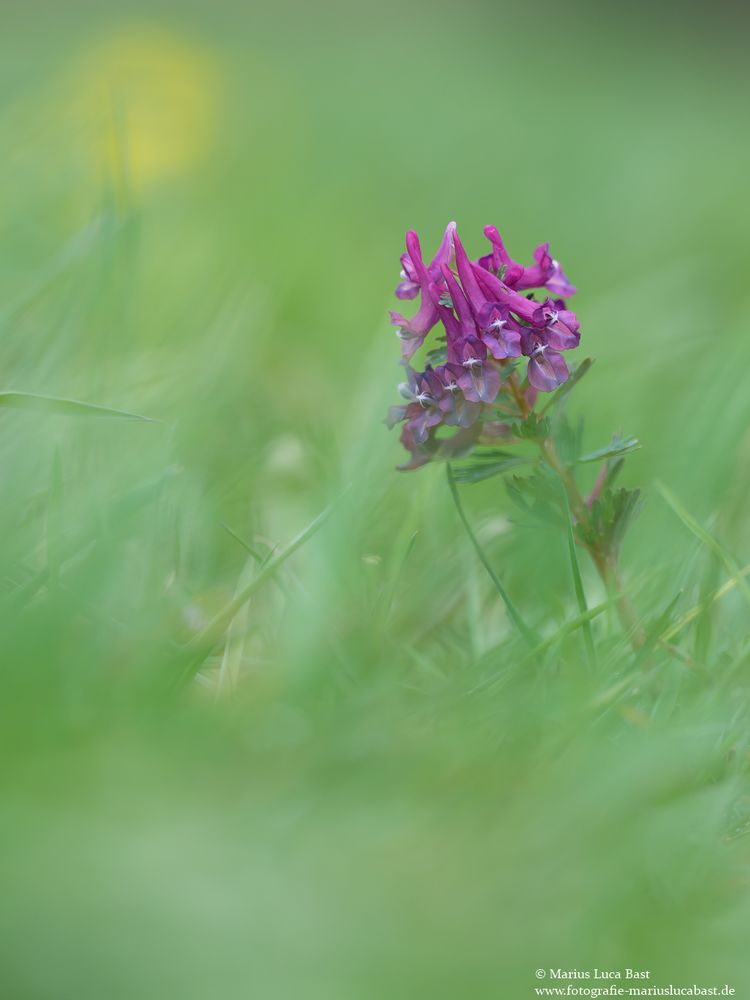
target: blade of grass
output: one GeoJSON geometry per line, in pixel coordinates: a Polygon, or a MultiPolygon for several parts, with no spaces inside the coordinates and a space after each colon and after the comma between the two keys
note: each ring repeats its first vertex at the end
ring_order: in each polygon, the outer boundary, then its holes
{"type": "Polygon", "coordinates": [[[257,563],[261,564],[264,560],[263,556],[253,548],[230,526],[226,523],[222,522],[221,526],[253,559],[257,563]]]}
{"type": "Polygon", "coordinates": [[[446,469],[448,482],[450,490],[458,515],[476,553],[504,603],[509,616],[530,649],[534,650],[537,645],[538,640],[534,633],[526,624],[510,598],[498,576],[487,559],[472,530],[461,503],[451,464],[447,462],[446,469]]]}
{"type": "MultiPolygon", "coordinates": [[[[270,549],[265,556],[252,547],[236,532],[227,524],[222,522],[222,527],[251,557],[261,568],[274,556],[275,549],[270,549]]],[[[273,581],[285,598],[289,599],[289,591],[285,582],[280,577],[276,576],[273,581]]]]}
{"type": "Polygon", "coordinates": [[[662,497],[682,522],[705,546],[711,550],[727,571],[730,577],[736,580],[739,589],[746,603],[750,608],[750,588],[738,564],[731,555],[712,534],[708,531],[690,514],[671,490],[664,484],[658,481],[654,484],[662,497]]]}
{"type": "MultiPolygon", "coordinates": [[[[586,615],[588,608],[576,548],[576,544],[573,530],[572,515],[566,491],[561,483],[561,491],[565,505],[566,517],[566,526],[569,557],[577,602],[581,615],[586,615]]],[[[590,619],[585,617],[581,624],[589,666],[592,670],[596,670],[596,653],[590,619]]]]}
{"type": "Polygon", "coordinates": [[[0,391],[0,407],[31,410],[67,416],[86,416],[110,419],[119,419],[148,422],[158,422],[153,418],[131,412],[70,399],[20,391],[0,391]]]}
{"type": "MultiPolygon", "coordinates": [[[[644,631],[644,641],[637,654],[634,663],[634,669],[638,669],[642,666],[646,665],[651,654],[657,645],[661,646],[665,645],[662,634],[673,610],[682,595],[682,591],[678,591],[658,616],[644,631]]],[[[678,650],[677,655],[682,657],[682,653],[678,650]]],[[[668,651],[673,652],[673,647],[668,651]]]]}
{"type": "Polygon", "coordinates": [[[94,218],[69,240],[51,260],[36,269],[36,280],[14,300],[0,307],[0,329],[10,324],[56,280],[79,262],[116,236],[116,231],[107,224],[108,220],[104,214],[94,218]]]}
{"type": "Polygon", "coordinates": [[[608,689],[593,698],[589,706],[593,710],[597,710],[608,709],[617,697],[635,686],[643,680],[644,674],[634,672],[624,677],[618,681],[608,689]]]}
{"type": "MultiPolygon", "coordinates": [[[[215,695],[217,699],[235,690],[240,677],[242,660],[248,631],[248,619],[249,609],[247,603],[238,609],[237,613],[230,621],[227,626],[221,665],[219,672],[215,695]]],[[[249,554],[244,566],[237,585],[237,593],[241,591],[247,584],[257,561],[249,554]]]]}
{"type": "Polygon", "coordinates": [[[331,504],[326,508],[304,529],[297,535],[272,558],[262,565],[256,576],[237,592],[224,608],[218,612],[210,622],[187,643],[182,648],[182,655],[187,654],[187,661],[183,665],[177,683],[185,682],[195,675],[201,664],[210,651],[223,637],[227,628],[243,605],[270,579],[292,554],[314,535],[325,522],[333,511],[335,504],[331,504]]]}
{"type": "Polygon", "coordinates": [[[63,513],[62,509],[63,501],[63,484],[62,465],[59,446],[54,450],[50,489],[46,523],[47,545],[47,564],[49,585],[55,587],[59,584],[60,569],[62,561],[63,513]]]}
{"type": "MultiPolygon", "coordinates": [[[[118,532],[122,532],[133,517],[161,496],[166,486],[180,474],[176,467],[169,467],[159,476],[139,485],[126,493],[111,499],[101,514],[107,525],[117,526],[118,532]]],[[[79,565],[97,546],[101,528],[86,523],[59,541],[61,546],[59,571],[62,576],[68,566],[79,565]]],[[[48,563],[7,595],[7,600],[20,608],[30,602],[49,579],[48,563]]]]}
{"type": "Polygon", "coordinates": [[[687,611],[675,622],[663,632],[659,639],[660,642],[667,642],[671,640],[689,625],[703,614],[706,609],[737,587],[741,578],[746,578],[750,573],[750,563],[738,571],[737,575],[733,576],[720,587],[710,594],[704,600],[687,611]]]}
{"type": "Polygon", "coordinates": [[[719,587],[721,575],[721,568],[715,559],[709,557],[700,575],[698,595],[698,603],[704,605],[704,609],[697,619],[694,631],[693,642],[693,654],[697,662],[705,662],[709,659],[714,631],[714,605],[708,601],[709,596],[719,587]]]}
{"type": "Polygon", "coordinates": [[[590,608],[566,622],[552,635],[541,641],[532,651],[535,656],[545,652],[564,638],[598,617],[610,608],[615,607],[618,598],[612,597],[590,608]]]}
{"type": "Polygon", "coordinates": [[[377,601],[376,610],[379,631],[386,628],[395,602],[400,580],[419,534],[419,528],[423,521],[423,514],[428,495],[426,480],[421,488],[412,492],[411,502],[390,549],[386,562],[387,572],[377,601]]]}
{"type": "MultiPolygon", "coordinates": [[[[552,635],[539,642],[524,658],[523,663],[527,663],[539,658],[563,639],[616,605],[617,597],[608,599],[567,621],[552,635]]],[[[497,682],[498,678],[494,677],[482,682],[472,689],[471,694],[492,688],[497,682]]]]}
{"type": "Polygon", "coordinates": [[[399,548],[399,553],[393,564],[393,568],[385,585],[379,605],[379,620],[381,628],[387,624],[394,604],[401,575],[410,556],[419,533],[416,529],[405,542],[399,548]]]}

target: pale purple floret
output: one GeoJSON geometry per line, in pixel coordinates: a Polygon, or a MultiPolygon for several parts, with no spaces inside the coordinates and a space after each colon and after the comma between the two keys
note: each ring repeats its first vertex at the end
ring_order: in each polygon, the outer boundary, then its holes
{"type": "Polygon", "coordinates": [[[475,337],[470,337],[461,344],[460,351],[460,359],[454,369],[461,369],[457,377],[457,382],[463,393],[465,399],[471,402],[492,403],[497,396],[500,386],[500,374],[496,367],[487,363],[487,350],[483,342],[475,337]]]}
{"type": "Polygon", "coordinates": [[[418,373],[407,367],[407,381],[398,386],[402,396],[409,401],[407,407],[394,407],[388,417],[392,425],[393,417],[399,414],[397,422],[405,418],[416,443],[421,444],[427,439],[430,428],[442,423],[444,418],[443,400],[446,393],[445,385],[429,364],[423,373],[418,373]]]}
{"type": "Polygon", "coordinates": [[[444,415],[444,423],[448,426],[469,427],[476,421],[481,411],[481,403],[477,401],[468,399],[458,381],[464,373],[463,366],[456,363],[447,363],[436,368],[435,372],[443,384],[444,392],[440,405],[444,415]]]}
{"type": "Polygon", "coordinates": [[[568,350],[577,347],[580,341],[579,324],[576,316],[573,312],[566,310],[564,301],[560,299],[554,301],[549,298],[533,312],[532,322],[534,327],[543,327],[546,332],[547,342],[556,350],[568,350]]]}
{"type": "Polygon", "coordinates": [[[523,352],[529,359],[527,374],[530,385],[539,391],[547,392],[552,391],[567,380],[569,373],[567,365],[561,353],[550,348],[541,334],[534,330],[529,330],[523,336],[523,352]]]}
{"type": "Polygon", "coordinates": [[[551,273],[545,283],[545,288],[554,296],[564,299],[576,294],[576,288],[570,282],[564,273],[558,261],[553,259],[551,273]]]}
{"type": "Polygon", "coordinates": [[[529,383],[539,391],[551,391],[568,379],[569,372],[565,360],[560,352],[576,347],[579,342],[578,321],[573,313],[564,309],[564,301],[548,299],[534,311],[532,325],[526,328],[521,337],[523,354],[529,357],[528,374],[529,383]]]}
{"type": "Polygon", "coordinates": [[[481,339],[489,351],[496,360],[518,357],[521,353],[521,339],[522,327],[512,316],[508,306],[500,302],[487,302],[479,317],[479,324],[481,331],[481,339]]]}

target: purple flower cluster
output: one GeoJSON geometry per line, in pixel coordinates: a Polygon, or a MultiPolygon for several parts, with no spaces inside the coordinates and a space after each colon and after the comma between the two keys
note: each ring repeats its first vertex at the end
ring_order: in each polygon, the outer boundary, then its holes
{"type": "Polygon", "coordinates": [[[475,261],[470,260],[452,222],[448,226],[436,255],[428,264],[423,259],[418,235],[411,230],[406,233],[406,252],[401,257],[401,281],[394,294],[402,300],[421,298],[417,313],[409,319],[392,311],[392,324],[397,327],[407,378],[399,389],[407,404],[391,408],[388,425],[405,422],[400,439],[412,455],[409,468],[428,462],[438,449],[437,431],[441,426],[456,427],[456,449],[477,438],[481,418],[495,403],[505,383],[504,372],[512,358],[527,357],[527,384],[517,389],[532,401],[537,391],[551,392],[568,378],[568,368],[562,352],[579,345],[579,325],[574,313],[565,308],[565,299],[576,292],[544,243],[534,251],[534,264],[527,268],[511,259],[495,226],[483,229],[492,251],[475,261]],[[444,360],[433,368],[429,363],[421,373],[414,370],[409,363],[432,329],[441,324],[445,342],[444,360]],[[544,290],[538,299],[527,291],[532,289],[544,290]]]}

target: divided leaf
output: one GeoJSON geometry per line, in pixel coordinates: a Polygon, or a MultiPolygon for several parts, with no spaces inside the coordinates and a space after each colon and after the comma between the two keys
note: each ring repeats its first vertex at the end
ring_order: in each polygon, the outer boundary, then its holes
{"type": "Polygon", "coordinates": [[[554,441],[559,457],[565,466],[573,466],[579,459],[583,434],[583,420],[579,419],[574,425],[566,417],[562,417],[557,423],[554,436],[554,441]]]}
{"type": "Polygon", "coordinates": [[[551,426],[550,421],[546,418],[541,416],[535,412],[531,412],[525,419],[511,422],[511,427],[514,434],[522,440],[538,441],[542,441],[551,434],[551,426]]]}
{"type": "Polygon", "coordinates": [[[598,545],[612,555],[616,554],[629,524],[640,508],[640,489],[630,490],[622,488],[617,490],[607,489],[592,504],[589,525],[579,523],[576,527],[576,535],[586,546],[590,547],[598,545]]]}
{"type": "Polygon", "coordinates": [[[607,445],[597,450],[581,456],[576,459],[578,463],[586,463],[597,462],[626,455],[641,448],[639,440],[635,437],[620,438],[619,435],[614,435],[611,442],[607,445]]]}
{"type": "Polygon", "coordinates": [[[522,512],[538,522],[554,525],[559,528],[564,526],[566,514],[556,473],[541,465],[536,473],[528,477],[514,476],[506,479],[506,486],[509,498],[522,512]]]}
{"type": "Polygon", "coordinates": [[[472,455],[472,461],[453,466],[453,473],[456,483],[469,484],[483,481],[496,475],[500,475],[520,466],[529,464],[535,459],[530,456],[520,455],[494,448],[483,449],[477,448],[472,455]]]}

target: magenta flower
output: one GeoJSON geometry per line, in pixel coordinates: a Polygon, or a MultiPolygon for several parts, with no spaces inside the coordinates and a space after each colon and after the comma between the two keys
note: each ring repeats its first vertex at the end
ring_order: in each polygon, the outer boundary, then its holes
{"type": "Polygon", "coordinates": [[[479,266],[497,276],[501,276],[509,286],[513,286],[522,274],[524,269],[521,265],[512,260],[496,227],[489,225],[484,228],[484,233],[492,245],[492,251],[489,255],[479,258],[478,262],[479,266]]]}
{"type": "MultiPolygon", "coordinates": [[[[397,287],[395,293],[399,299],[413,299],[419,294],[420,288],[417,269],[408,248],[409,237],[416,237],[412,230],[407,235],[407,253],[401,255],[400,259],[402,266],[401,276],[403,280],[397,287]]],[[[442,265],[450,263],[453,253],[453,239],[456,228],[456,222],[450,222],[446,228],[443,238],[437,253],[426,269],[432,281],[440,281],[442,265]]]]}
{"type": "Polygon", "coordinates": [[[442,267],[450,262],[453,251],[452,242],[455,231],[455,223],[451,222],[446,229],[439,250],[428,266],[423,262],[418,235],[410,229],[406,235],[407,252],[401,256],[403,281],[396,288],[396,297],[403,299],[412,299],[421,293],[421,305],[416,315],[409,319],[396,312],[391,312],[392,324],[397,327],[402,344],[402,359],[408,361],[422,344],[426,336],[438,320],[437,304],[443,279],[442,267]]]}
{"type": "Polygon", "coordinates": [[[456,454],[482,436],[491,436],[494,428],[508,428],[505,416],[517,412],[524,417],[534,405],[537,392],[551,392],[568,378],[569,370],[562,353],[579,345],[579,322],[563,299],[576,291],[549,252],[548,244],[539,245],[534,254],[534,263],[526,268],[511,258],[495,226],[487,226],[484,231],[492,246],[491,253],[472,262],[456,232],[454,223],[449,223],[435,258],[426,265],[416,233],[410,230],[406,237],[407,252],[401,257],[402,279],[396,290],[397,297],[408,300],[420,296],[419,310],[409,319],[391,312],[393,324],[398,327],[408,379],[399,388],[408,403],[390,408],[388,424],[404,423],[401,440],[412,456],[406,468],[418,467],[437,455],[456,454]],[[418,373],[407,364],[436,325],[442,326],[444,362],[418,373]],[[512,362],[523,355],[528,359],[525,379],[521,385],[512,362]],[[522,293],[534,288],[548,292],[541,301],[522,293]],[[456,429],[452,437],[438,436],[441,427],[456,429]]]}
{"type": "Polygon", "coordinates": [[[565,275],[558,261],[554,260],[549,253],[549,243],[540,244],[534,252],[535,264],[526,268],[511,259],[495,226],[485,226],[484,233],[493,246],[491,254],[480,258],[478,262],[480,266],[501,277],[505,284],[518,291],[544,287],[554,295],[564,298],[572,296],[577,291],[565,275]]]}

